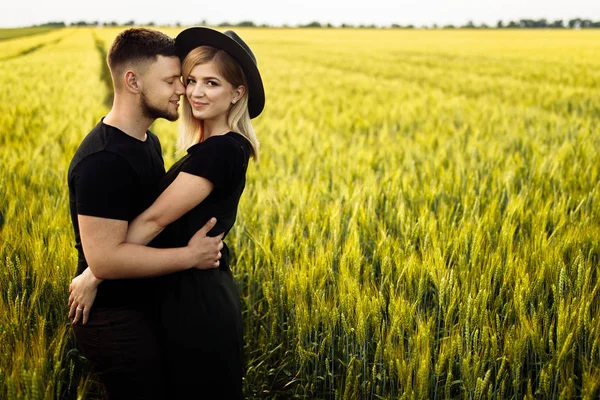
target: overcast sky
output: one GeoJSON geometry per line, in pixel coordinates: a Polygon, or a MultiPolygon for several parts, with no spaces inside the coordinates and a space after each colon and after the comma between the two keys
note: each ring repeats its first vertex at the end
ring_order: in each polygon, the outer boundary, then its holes
{"type": "Polygon", "coordinates": [[[179,22],[185,25],[196,24],[205,19],[209,24],[217,24],[226,21],[232,23],[249,20],[258,24],[289,25],[305,24],[314,21],[338,25],[342,23],[388,25],[395,23],[404,25],[411,24],[417,25],[448,24],[461,25],[472,19],[475,23],[495,24],[499,20],[509,21],[523,18],[556,20],[579,17],[600,21],[600,0],[394,0],[294,0],[290,1],[250,0],[130,0],[107,0],[90,2],[85,0],[3,0],[0,6],[0,27],[11,27],[26,26],[52,21],[63,21],[67,23],[78,21],[123,22],[133,20],[137,23],[175,24],[179,22]]]}

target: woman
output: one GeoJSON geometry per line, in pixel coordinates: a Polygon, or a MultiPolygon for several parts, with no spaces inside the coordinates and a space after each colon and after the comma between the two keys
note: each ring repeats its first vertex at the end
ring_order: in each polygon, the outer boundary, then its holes
{"type": "MultiPolygon", "coordinates": [[[[214,216],[218,222],[209,235],[227,234],[235,221],[238,203],[245,186],[245,176],[249,158],[258,158],[258,144],[250,120],[260,114],[264,106],[264,90],[254,55],[245,43],[232,30],[223,33],[207,28],[194,27],[181,32],[176,39],[178,54],[182,60],[183,81],[186,87],[179,144],[188,153],[168,171],[161,184],[162,195],[130,224],[127,235],[127,242],[152,245],[156,247],[183,247],[195,232],[214,216]]],[[[238,291],[229,268],[229,250],[224,243],[219,268],[207,270],[192,269],[160,278],[159,331],[164,358],[169,398],[237,399],[242,397],[243,347],[241,305],[238,291]]],[[[93,288],[88,290],[88,298],[93,296],[93,288]]],[[[75,285],[74,291],[81,290],[81,285],[75,285]]],[[[70,298],[82,298],[80,293],[70,298]]]]}

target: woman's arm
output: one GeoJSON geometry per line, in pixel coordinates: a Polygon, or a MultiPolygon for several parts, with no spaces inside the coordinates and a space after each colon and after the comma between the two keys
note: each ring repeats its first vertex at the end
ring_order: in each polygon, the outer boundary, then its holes
{"type": "Polygon", "coordinates": [[[153,239],[168,225],[181,217],[203,201],[212,191],[214,187],[211,181],[205,178],[184,172],[180,172],[176,178],[158,198],[152,205],[137,217],[129,224],[126,237],[126,242],[134,244],[146,245],[153,239]]]}

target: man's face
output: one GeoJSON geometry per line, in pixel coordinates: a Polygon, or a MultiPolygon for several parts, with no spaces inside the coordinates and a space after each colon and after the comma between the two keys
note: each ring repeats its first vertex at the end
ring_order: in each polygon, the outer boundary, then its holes
{"type": "Polygon", "coordinates": [[[164,118],[170,121],[175,121],[179,118],[178,109],[180,96],[185,93],[185,89],[180,79],[181,73],[181,67],[179,59],[175,57],[158,56],[157,61],[151,64],[140,79],[143,84],[141,91],[141,106],[146,116],[155,119],[160,118],[164,118]]]}

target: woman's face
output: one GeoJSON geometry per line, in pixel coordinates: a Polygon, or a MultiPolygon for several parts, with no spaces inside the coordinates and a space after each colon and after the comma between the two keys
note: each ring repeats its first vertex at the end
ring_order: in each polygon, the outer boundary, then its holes
{"type": "Polygon", "coordinates": [[[191,106],[194,117],[201,120],[221,120],[226,121],[227,117],[227,113],[231,105],[239,99],[243,93],[243,86],[235,88],[219,74],[213,62],[196,65],[191,71],[185,83],[186,87],[186,96],[191,106]]]}

